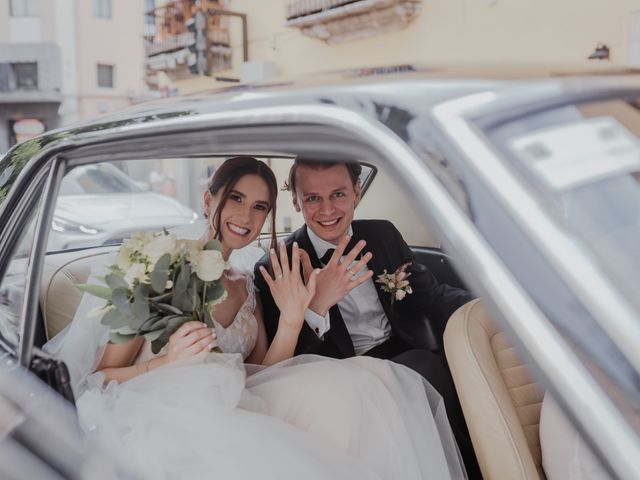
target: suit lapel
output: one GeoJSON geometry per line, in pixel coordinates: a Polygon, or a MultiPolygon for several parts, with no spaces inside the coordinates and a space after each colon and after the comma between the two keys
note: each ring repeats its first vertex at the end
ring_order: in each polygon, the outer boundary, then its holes
{"type": "MultiPolygon", "coordinates": [[[[329,309],[330,321],[330,328],[325,337],[325,341],[332,341],[341,353],[346,357],[350,357],[355,355],[355,353],[352,341],[341,314],[338,305],[335,305],[329,309]]],[[[300,248],[303,248],[309,255],[313,268],[322,268],[322,264],[318,258],[312,243],[307,233],[307,226],[305,225],[300,229],[299,234],[296,239],[300,248]]],[[[305,323],[302,328],[308,328],[311,332],[311,328],[305,323]]]]}
{"type": "Polygon", "coordinates": [[[378,275],[382,274],[385,268],[390,268],[384,264],[387,255],[385,251],[385,244],[378,236],[373,233],[369,235],[365,228],[365,224],[357,221],[352,222],[353,236],[352,241],[358,242],[361,239],[367,240],[367,244],[364,249],[363,254],[370,250],[374,255],[368,263],[368,268],[374,272],[372,279],[381,304],[386,315],[391,323],[393,320],[393,311],[390,302],[390,294],[381,290],[381,284],[376,283],[378,275]]]}

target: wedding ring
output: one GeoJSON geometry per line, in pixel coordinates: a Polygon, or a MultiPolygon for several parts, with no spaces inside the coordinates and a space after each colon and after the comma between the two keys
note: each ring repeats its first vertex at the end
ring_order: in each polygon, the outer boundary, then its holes
{"type": "Polygon", "coordinates": [[[275,277],[276,281],[278,279],[280,279],[284,276],[281,274],[276,274],[275,277]]]}
{"type": "Polygon", "coordinates": [[[356,276],[355,275],[354,271],[350,268],[347,268],[347,272],[349,272],[352,276],[356,276]]]}

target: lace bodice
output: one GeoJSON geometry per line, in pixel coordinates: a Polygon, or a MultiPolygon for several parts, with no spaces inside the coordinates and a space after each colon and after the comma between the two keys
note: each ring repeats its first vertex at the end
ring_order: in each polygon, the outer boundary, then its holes
{"type": "MultiPolygon", "coordinates": [[[[255,288],[251,276],[246,276],[246,284],[247,298],[238,311],[232,323],[226,328],[221,325],[213,318],[214,325],[216,329],[218,346],[225,353],[238,353],[242,355],[243,359],[247,358],[253,350],[257,342],[258,328],[257,320],[254,314],[256,303],[255,288]]],[[[134,363],[142,363],[151,359],[155,356],[151,351],[151,343],[145,341],[144,345],[134,363]]],[[[160,355],[166,353],[167,345],[157,354],[160,355]]]]}
{"type": "Polygon", "coordinates": [[[256,305],[255,288],[251,277],[247,276],[246,286],[247,292],[247,298],[238,311],[232,323],[226,328],[221,325],[213,318],[216,331],[219,348],[225,353],[240,353],[245,360],[253,350],[257,342],[258,328],[258,324],[254,314],[256,305]]]}

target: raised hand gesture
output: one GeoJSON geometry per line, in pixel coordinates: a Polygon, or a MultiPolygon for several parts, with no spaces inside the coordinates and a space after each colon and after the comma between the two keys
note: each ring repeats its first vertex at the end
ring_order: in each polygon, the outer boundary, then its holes
{"type": "MultiPolygon", "coordinates": [[[[340,301],[353,289],[370,279],[374,273],[370,270],[359,275],[373,255],[369,252],[363,255],[359,261],[352,265],[356,257],[366,245],[365,240],[360,240],[346,256],[342,262],[340,260],[351,238],[348,234],[338,244],[329,262],[317,275],[317,282],[316,293],[309,305],[310,309],[322,316],[326,315],[329,309],[340,301]]],[[[312,270],[310,258],[306,252],[302,251],[302,262],[305,275],[312,270]]]]}
{"type": "Polygon", "coordinates": [[[304,320],[304,313],[316,291],[316,283],[317,271],[311,271],[306,285],[300,273],[300,251],[298,244],[294,241],[292,249],[291,265],[290,266],[284,242],[279,245],[279,259],[274,249],[270,250],[270,261],[274,275],[273,279],[264,267],[260,265],[260,271],[270,289],[273,298],[281,313],[280,326],[288,327],[299,331],[304,320]]]}

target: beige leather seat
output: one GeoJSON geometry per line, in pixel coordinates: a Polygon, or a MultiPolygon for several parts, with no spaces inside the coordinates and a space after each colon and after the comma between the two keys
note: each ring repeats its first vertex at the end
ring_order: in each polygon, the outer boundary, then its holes
{"type": "Polygon", "coordinates": [[[63,329],[72,319],[83,295],[74,285],[87,282],[93,263],[104,263],[105,255],[114,249],[114,247],[104,247],[106,248],[91,249],[81,252],[69,252],[54,254],[46,256],[41,279],[40,300],[47,338],[50,339],[63,329]]]}
{"type": "Polygon", "coordinates": [[[544,480],[545,476],[543,472],[539,435],[540,410],[544,392],[534,380],[527,367],[491,318],[478,299],[459,308],[449,320],[444,337],[445,350],[480,467],[485,480],[498,479],[511,479],[544,480]]]}

